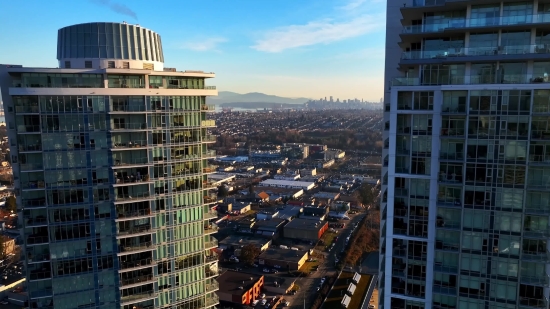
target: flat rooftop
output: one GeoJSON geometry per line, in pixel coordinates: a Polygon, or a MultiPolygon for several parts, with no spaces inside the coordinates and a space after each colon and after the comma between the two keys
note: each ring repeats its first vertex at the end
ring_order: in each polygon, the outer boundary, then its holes
{"type": "MultiPolygon", "coordinates": [[[[339,277],[336,281],[333,287],[327,296],[325,302],[321,308],[323,309],[342,308],[341,302],[350,284],[355,273],[351,272],[342,272],[339,277]]],[[[373,276],[361,274],[361,278],[359,282],[356,286],[355,290],[348,305],[347,309],[360,309],[363,302],[364,297],[368,294],[368,289],[373,276]]]]}
{"type": "Polygon", "coordinates": [[[314,220],[299,218],[298,218],[289,222],[285,227],[286,228],[298,229],[309,230],[319,230],[328,222],[319,222],[318,220],[314,220]]]}
{"type": "Polygon", "coordinates": [[[259,184],[266,186],[265,185],[270,186],[268,185],[293,186],[304,187],[308,187],[314,184],[313,182],[306,182],[300,181],[286,180],[272,179],[268,179],[263,181],[259,184]]]}
{"type": "Polygon", "coordinates": [[[269,220],[259,220],[255,221],[254,226],[254,228],[258,228],[267,227],[274,228],[278,227],[282,224],[283,224],[285,220],[283,219],[275,218],[273,218],[269,220]]]}
{"type": "Polygon", "coordinates": [[[252,244],[258,247],[262,247],[270,241],[270,239],[263,238],[250,236],[236,235],[229,235],[229,236],[219,242],[220,245],[243,246],[250,244],[252,244]]]}
{"type": "Polygon", "coordinates": [[[219,284],[219,291],[236,295],[243,295],[247,291],[254,286],[255,283],[263,277],[262,275],[251,274],[233,271],[226,271],[216,278],[219,284]],[[244,289],[240,289],[241,286],[244,289]]]}
{"type": "MultiPolygon", "coordinates": [[[[302,259],[304,255],[309,252],[305,250],[296,250],[276,248],[270,248],[265,251],[259,255],[258,259],[268,259],[281,261],[298,262],[302,259]]],[[[279,265],[282,266],[284,265],[279,265]]]]}

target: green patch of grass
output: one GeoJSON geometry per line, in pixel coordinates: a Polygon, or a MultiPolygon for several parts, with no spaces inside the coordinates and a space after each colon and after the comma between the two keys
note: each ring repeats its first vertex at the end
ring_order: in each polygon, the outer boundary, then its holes
{"type": "Polygon", "coordinates": [[[316,248],[317,250],[322,251],[326,251],[326,247],[328,249],[333,242],[334,240],[334,238],[336,238],[338,234],[336,233],[331,232],[327,230],[323,235],[321,238],[324,244],[322,245],[318,245],[316,248]]]}
{"type": "MultiPolygon", "coordinates": [[[[329,293],[325,302],[322,308],[326,309],[335,308],[339,308],[344,295],[345,295],[348,287],[352,280],[354,273],[350,272],[342,272],[340,276],[336,281],[333,288],[329,293]]],[[[354,293],[348,306],[348,309],[360,309],[363,301],[363,299],[366,295],[368,287],[372,278],[371,276],[362,274],[359,282],[356,286],[356,289],[354,293]]]]}

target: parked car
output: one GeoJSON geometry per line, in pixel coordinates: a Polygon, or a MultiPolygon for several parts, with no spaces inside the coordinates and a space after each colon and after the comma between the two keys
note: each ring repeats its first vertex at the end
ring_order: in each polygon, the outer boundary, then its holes
{"type": "Polygon", "coordinates": [[[263,270],[264,273],[268,273],[271,271],[269,269],[265,268],[263,270]]]}

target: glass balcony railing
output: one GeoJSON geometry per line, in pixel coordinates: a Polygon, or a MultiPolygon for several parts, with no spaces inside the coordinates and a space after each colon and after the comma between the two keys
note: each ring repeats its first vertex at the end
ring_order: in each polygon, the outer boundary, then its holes
{"type": "Polygon", "coordinates": [[[215,107],[216,109],[215,105],[202,105],[201,108],[202,111],[215,111],[215,107]]]}
{"type": "Polygon", "coordinates": [[[407,34],[437,32],[453,29],[481,27],[507,26],[525,24],[542,23],[546,23],[550,22],[550,14],[546,13],[540,13],[542,14],[530,15],[523,15],[479,18],[461,19],[455,19],[437,23],[428,23],[420,25],[414,25],[404,26],[402,32],[407,34]]]}
{"type": "Polygon", "coordinates": [[[121,286],[129,285],[144,284],[150,283],[153,279],[153,275],[151,274],[147,275],[137,276],[136,277],[128,278],[121,278],[120,280],[121,286]]]}
{"type": "Polygon", "coordinates": [[[151,249],[154,247],[151,241],[148,241],[139,243],[132,244],[120,245],[120,249],[119,247],[120,252],[130,252],[142,250],[151,249]]]}
{"type": "Polygon", "coordinates": [[[432,51],[413,51],[403,52],[402,59],[410,60],[419,59],[433,59],[454,57],[475,56],[507,55],[530,54],[545,54],[550,53],[550,47],[543,45],[523,45],[501,46],[470,47],[460,47],[444,49],[432,51]]]}
{"type": "Polygon", "coordinates": [[[214,294],[210,294],[210,295],[206,297],[205,306],[206,307],[210,307],[218,304],[219,302],[219,298],[218,296],[214,294]]]}
{"type": "Polygon", "coordinates": [[[422,80],[417,77],[406,77],[394,78],[392,81],[392,86],[427,86],[450,85],[463,85],[486,84],[519,84],[542,83],[550,83],[550,79],[546,77],[535,74],[497,74],[493,75],[478,75],[462,76],[446,77],[438,79],[426,80],[422,80]]]}
{"type": "Polygon", "coordinates": [[[216,120],[202,120],[201,123],[201,127],[214,127],[216,126],[215,121],[216,120]]]}
{"type": "Polygon", "coordinates": [[[218,247],[218,241],[214,239],[214,240],[209,241],[205,242],[205,249],[218,247]]]}
{"type": "Polygon", "coordinates": [[[145,292],[137,293],[129,295],[121,296],[121,300],[123,303],[128,302],[135,301],[139,299],[149,298],[154,297],[155,294],[154,291],[149,291],[151,292],[145,292]]]}

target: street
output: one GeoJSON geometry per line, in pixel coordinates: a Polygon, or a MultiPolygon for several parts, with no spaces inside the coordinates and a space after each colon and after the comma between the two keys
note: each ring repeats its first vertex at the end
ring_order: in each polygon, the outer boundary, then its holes
{"type": "MultiPolygon", "coordinates": [[[[310,308],[318,293],[317,289],[323,277],[336,275],[337,271],[335,265],[336,258],[340,259],[342,250],[345,248],[346,239],[351,233],[356,223],[358,223],[365,217],[365,213],[359,213],[354,215],[350,215],[351,219],[346,221],[345,227],[341,229],[336,229],[338,232],[337,236],[338,238],[330,252],[315,250],[316,255],[322,254],[323,258],[319,259],[320,263],[317,271],[314,272],[306,277],[298,277],[295,282],[299,287],[298,292],[294,295],[276,295],[281,296],[286,300],[290,302],[290,308],[297,309],[304,308],[304,298],[306,308],[310,308]]],[[[237,264],[228,262],[220,262],[220,267],[225,270],[238,268],[239,271],[247,273],[265,275],[262,271],[262,267],[247,267],[241,263],[237,264]]],[[[228,222],[222,224],[218,233],[218,238],[223,239],[226,235],[234,233],[232,229],[234,222],[243,217],[242,215],[239,216],[231,216],[228,222]],[[232,224],[227,223],[232,222],[232,224]]],[[[281,271],[275,274],[271,273],[266,275],[271,277],[284,277],[287,281],[292,279],[286,271],[281,271]]],[[[328,231],[325,233],[332,233],[328,231]]]]}

